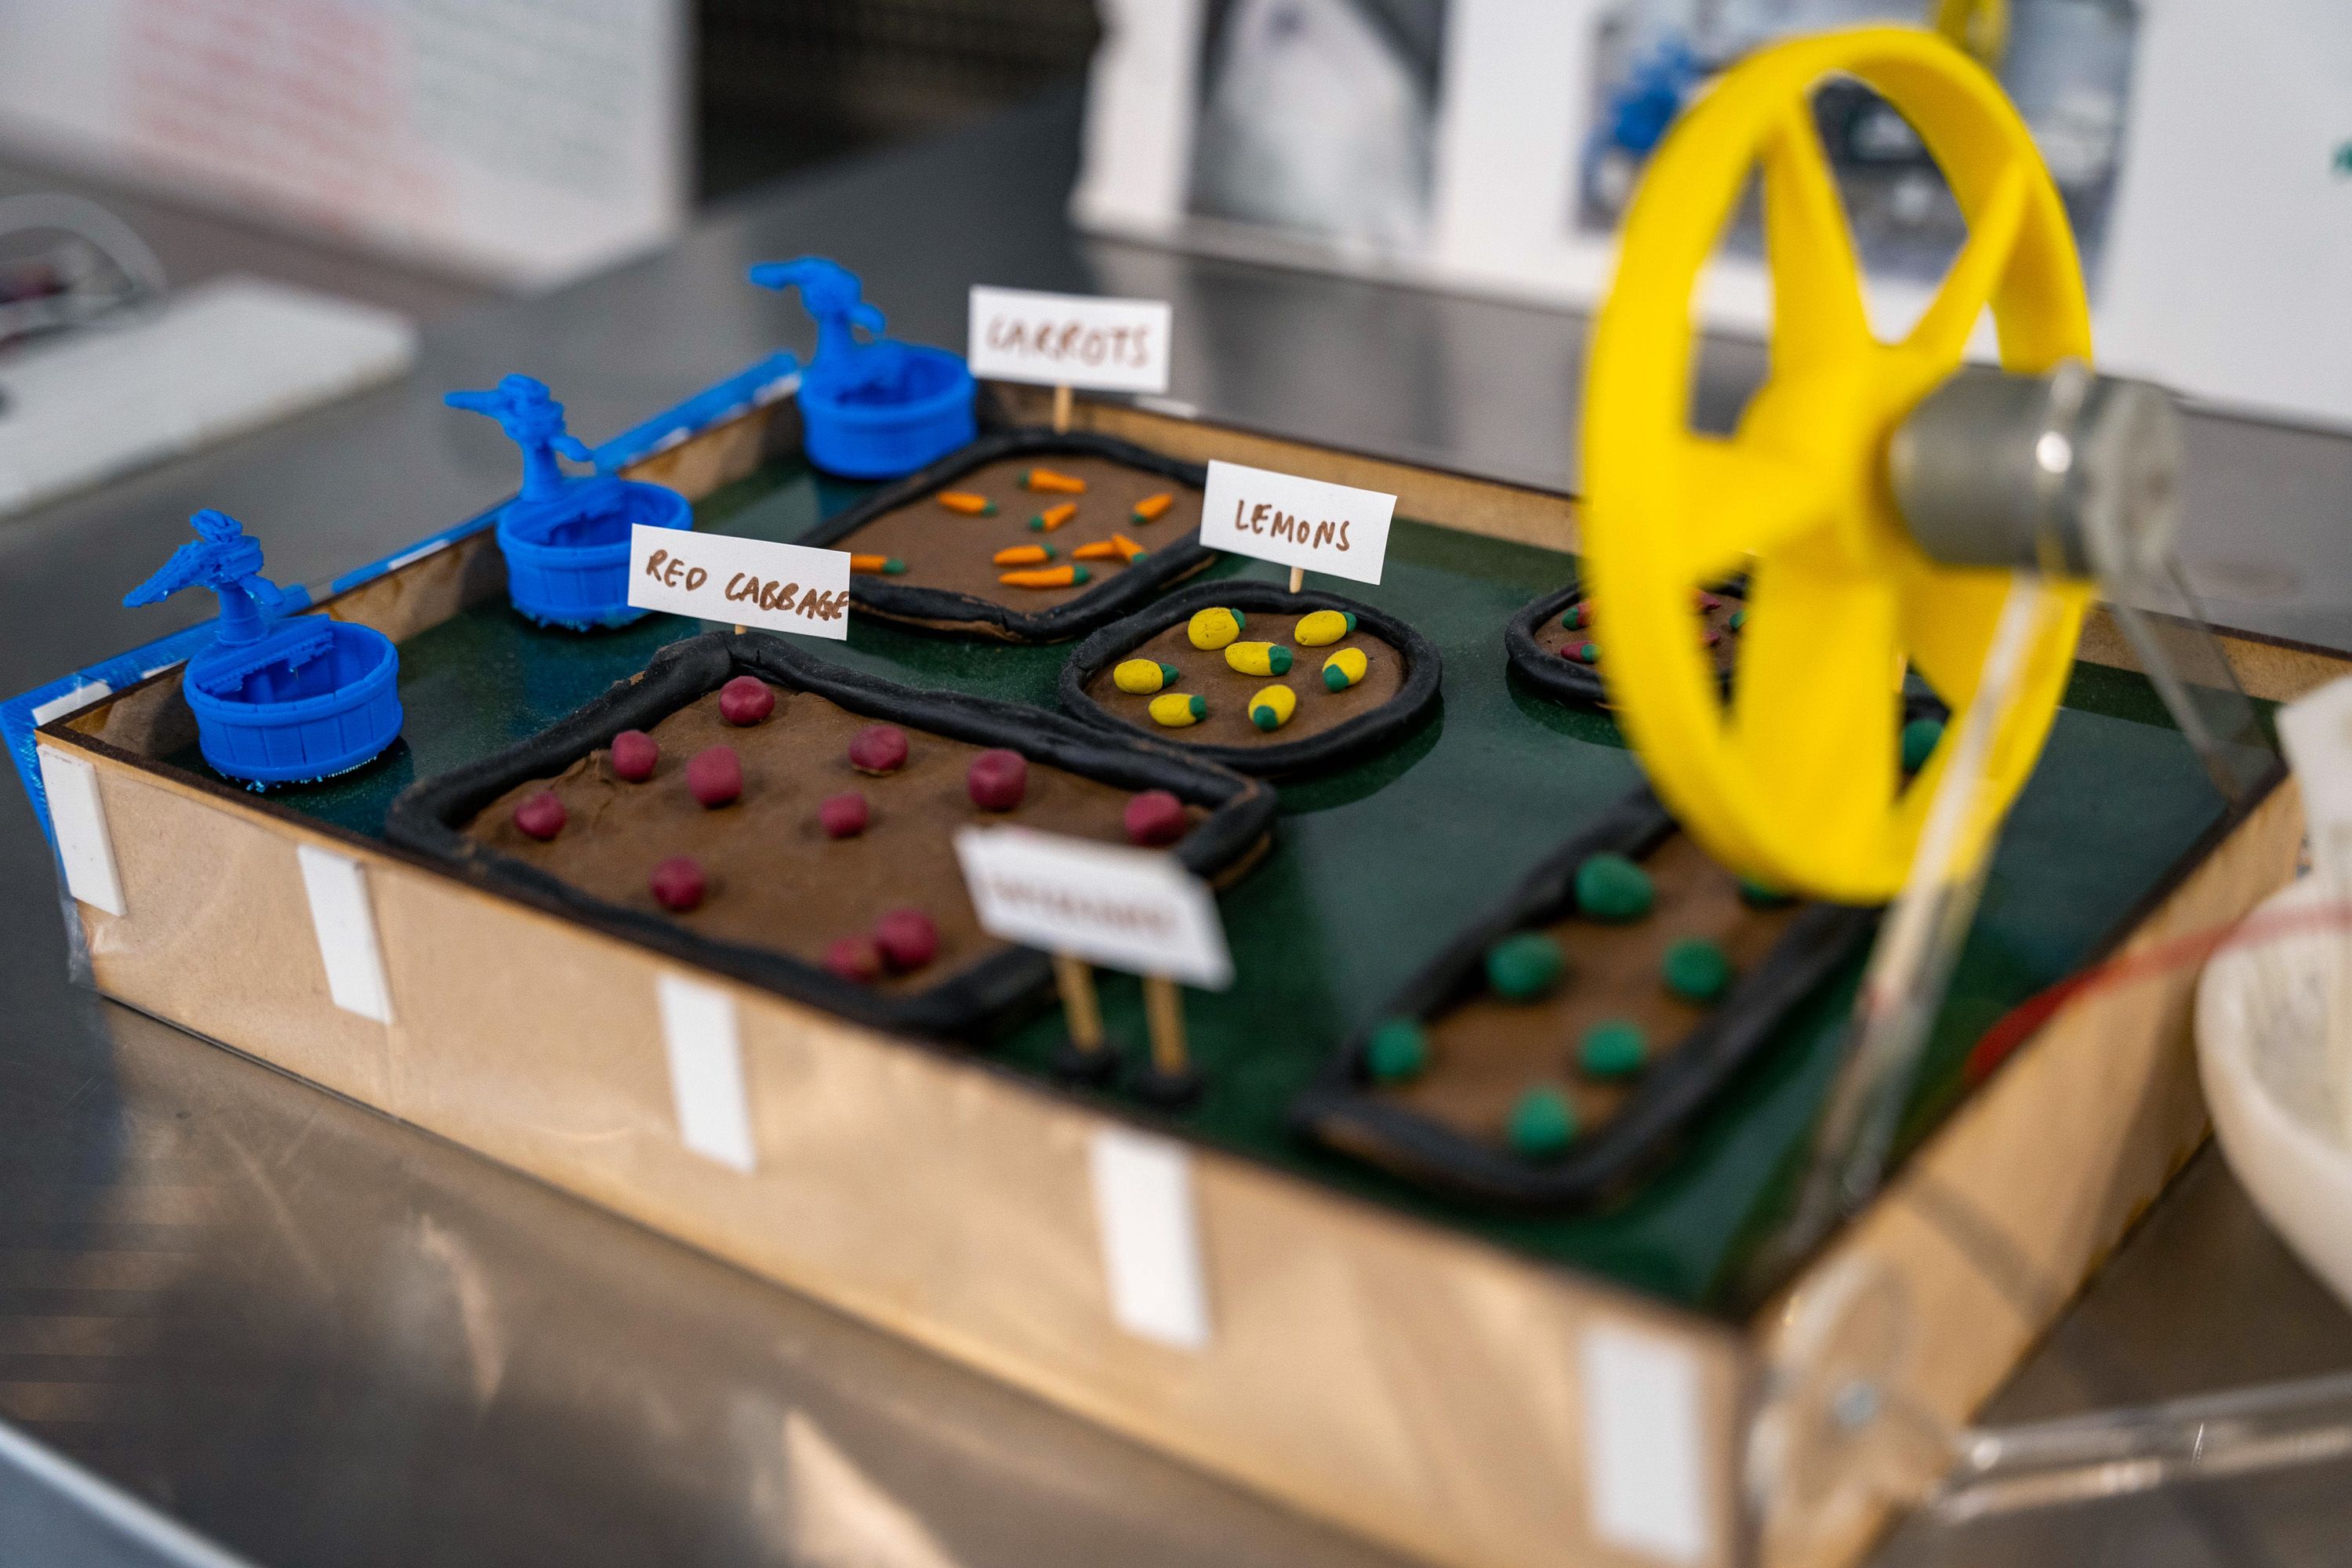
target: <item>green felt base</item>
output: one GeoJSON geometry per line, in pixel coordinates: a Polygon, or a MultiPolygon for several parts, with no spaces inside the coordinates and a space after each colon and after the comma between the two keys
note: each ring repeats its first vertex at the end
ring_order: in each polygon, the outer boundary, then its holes
{"type": "MultiPolygon", "coordinates": [[[[1678,1157],[1611,1210],[1566,1217],[1504,1215],[1425,1194],[1398,1180],[1297,1141],[1285,1127],[1286,1106],[1325,1058],[1448,939],[1549,850],[1638,784],[1641,771],[1609,717],[1538,698],[1507,675],[1501,629],[1512,613],[1563,580],[1573,562],[1557,554],[1402,521],[1393,529],[1383,584],[1348,591],[1415,626],[1440,646],[1446,671],[1439,715],[1394,752],[1337,773],[1282,786],[1283,814],[1270,856],[1221,902],[1238,975],[1225,994],[1188,994],[1188,1025],[1206,1092],[1171,1120],[1193,1135],[1544,1258],[1591,1269],[1677,1301],[1738,1311],[1737,1266],[1775,1213],[1832,1066],[1853,974],[1815,998],[1691,1135],[1678,1157]]],[[[1915,1142],[1958,1100],[1969,1047],[2001,1012],[2095,956],[2221,819],[2221,801],[2139,677],[2082,666],[2041,765],[2012,815],[1904,1135],[1915,1142]]],[[[703,628],[667,615],[586,637],[531,627],[499,602],[478,607],[402,645],[405,742],[376,763],[345,778],[273,793],[278,803],[365,835],[380,835],[386,805],[411,781],[486,754],[530,734],[641,667],[657,646],[703,628]]],[[[905,682],[1048,705],[1068,646],[1028,647],[936,638],[853,617],[848,645],[813,645],[905,682]]],[[[861,493],[786,461],[719,492],[697,509],[701,529],[788,541],[861,493]]],[[[1050,1010],[1017,1025],[990,1047],[1004,1063],[1047,1081],[1063,1026],[1050,1010]]],[[[1145,1038],[1139,987],[1107,976],[1102,1006],[1115,1038],[1145,1038]]],[[[1281,578],[1282,569],[1234,559],[1212,573],[1281,578]]],[[[173,762],[204,772],[193,751],[173,762]]]]}

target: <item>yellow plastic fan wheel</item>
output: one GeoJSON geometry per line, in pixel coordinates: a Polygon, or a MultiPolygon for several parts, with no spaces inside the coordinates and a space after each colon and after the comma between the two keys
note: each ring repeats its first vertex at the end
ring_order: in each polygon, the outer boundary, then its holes
{"type": "MultiPolygon", "coordinates": [[[[1973,325],[1990,304],[2007,367],[2032,374],[2091,353],[2087,304],[2066,215],[2027,130],[1991,77],[1957,48],[1924,30],[1874,27],[1795,39],[1759,52],[1730,70],[1686,112],[1658,150],[1627,214],[1614,286],[1596,321],[1585,391],[1583,541],[1604,676],[1621,719],[1662,797],[1712,854],[1749,877],[1796,892],[1861,903],[1889,899],[1903,882],[1949,742],[1906,789],[1897,759],[1898,684],[1906,662],[1958,713],[1973,695],[2011,574],[1940,566],[1916,548],[1896,514],[1884,469],[1887,438],[1917,402],[1959,368],[1973,325]],[[1867,326],[1853,243],[1809,104],[1813,87],[1838,73],[1864,80],[1903,111],[1942,168],[1968,223],[1968,238],[1932,301],[1902,342],[1881,343],[1867,326]],[[1694,292],[1707,258],[1759,163],[1773,315],[1769,376],[1728,439],[1690,429],[1694,292]],[[1727,709],[1694,622],[1694,590],[1744,569],[1751,574],[1732,702],[1727,709]]],[[[2059,582],[1997,738],[1973,857],[2037,760],[2071,666],[2088,585],[2059,582]]]]}

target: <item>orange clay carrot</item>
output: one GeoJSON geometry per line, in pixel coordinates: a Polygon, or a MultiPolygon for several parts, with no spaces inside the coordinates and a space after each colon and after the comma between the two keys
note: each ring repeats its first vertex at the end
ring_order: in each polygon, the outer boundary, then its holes
{"type": "Polygon", "coordinates": [[[1034,468],[1023,472],[1020,482],[1028,489],[1076,495],[1087,492],[1087,483],[1083,479],[1044,468],[1034,468]]]}
{"type": "Polygon", "coordinates": [[[940,491],[935,498],[940,503],[952,510],[968,515],[980,516],[993,515],[997,510],[996,504],[986,497],[973,492],[955,491],[940,491]]]}
{"type": "Polygon", "coordinates": [[[1131,508],[1130,520],[1139,524],[1154,521],[1166,513],[1172,505],[1174,499],[1171,492],[1159,492],[1139,500],[1131,508]]]}
{"type": "Polygon", "coordinates": [[[1125,536],[1114,534],[1113,539],[1091,542],[1078,547],[1071,552],[1074,560],[1115,560],[1129,563],[1148,552],[1125,536]]]}
{"type": "Polygon", "coordinates": [[[1031,519],[1030,527],[1037,531],[1052,531],[1068,522],[1076,515],[1076,502],[1065,502],[1046,509],[1031,519]]]}
{"type": "Polygon", "coordinates": [[[877,553],[853,553],[851,557],[851,571],[855,574],[902,574],[908,570],[902,559],[877,553]]]}
{"type": "Polygon", "coordinates": [[[1009,547],[996,552],[992,557],[992,564],[1004,567],[1040,565],[1051,561],[1055,553],[1052,547],[1039,544],[1009,547]]]}
{"type": "Polygon", "coordinates": [[[1087,569],[1082,565],[1066,564],[1060,566],[1010,572],[1000,574],[1000,583],[1010,586],[1042,589],[1085,584],[1088,580],[1087,569]]]}

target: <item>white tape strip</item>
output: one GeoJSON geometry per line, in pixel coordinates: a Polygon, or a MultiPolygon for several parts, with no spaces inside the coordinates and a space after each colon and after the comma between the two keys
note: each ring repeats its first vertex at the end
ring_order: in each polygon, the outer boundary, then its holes
{"type": "Polygon", "coordinates": [[[1592,1534],[1602,1542],[1671,1563],[1697,1564],[1713,1555],[1702,1461],[1700,1382],[1696,1363],[1682,1346],[1660,1335],[1604,1323],[1586,1331],[1582,1342],[1587,1497],[1592,1534]]]}
{"type": "Polygon", "coordinates": [[[1200,1351],[1208,1346],[1210,1329],[1190,1154],[1177,1142],[1116,1126],[1105,1126],[1093,1132],[1089,1151],[1097,1220],[1114,1319],[1132,1334],[1179,1349],[1200,1351]]]}
{"type": "Polygon", "coordinates": [[[111,693],[112,688],[104,681],[87,681],[68,691],[35,706],[30,716],[36,727],[47,724],[61,716],[79,711],[111,693]]]}
{"type": "Polygon", "coordinates": [[[94,765],[46,745],[37,748],[43,786],[68,891],[76,900],[120,918],[127,911],[94,765]]]}
{"type": "Polygon", "coordinates": [[[688,1148],[714,1161],[748,1173],[756,1168],[756,1154],[741,1059],[737,1013],[732,996],[713,985],[666,973],[658,981],[659,1007],[681,1139],[688,1148]]]}
{"type": "Polygon", "coordinates": [[[392,1021],[389,990],[363,867],[353,858],[305,843],[298,847],[298,857],[315,934],[333,1003],[344,1010],[388,1026],[392,1021]]]}

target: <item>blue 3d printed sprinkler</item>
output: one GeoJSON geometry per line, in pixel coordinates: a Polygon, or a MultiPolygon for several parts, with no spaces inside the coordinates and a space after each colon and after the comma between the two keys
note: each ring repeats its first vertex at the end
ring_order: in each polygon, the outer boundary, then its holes
{"type": "Polygon", "coordinates": [[[496,534],[508,568],[510,602],[519,612],[536,622],[578,630],[623,625],[646,613],[627,603],[627,572],[632,526],[690,529],[692,510],[685,497],[665,487],[604,475],[569,478],[563,472],[557,454],[588,461],[591,450],[565,431],[563,411],[545,384],[529,376],[509,374],[493,390],[449,392],[446,404],[494,418],[523,452],[521,493],[499,513],[496,534]]]}
{"type": "Polygon", "coordinates": [[[796,287],[819,331],[815,354],[803,372],[799,395],[805,452],[813,464],[828,474],[855,479],[887,479],[908,474],[975,439],[974,380],[961,357],[940,349],[886,339],[883,312],[862,300],[858,277],[828,259],[806,257],[787,262],[759,264],[749,270],[752,283],[777,290],[796,287]],[[875,335],[871,342],[858,340],[858,327],[875,335]]]}
{"type": "Polygon", "coordinates": [[[182,692],[198,722],[201,754],[219,773],[257,785],[322,779],[364,765],[398,738],[404,716],[397,692],[398,655],[390,640],[373,629],[318,615],[279,618],[287,595],[261,574],[262,550],[236,520],[208,508],[191,519],[199,539],[181,546],[162,569],[124,598],[130,607],[157,603],[185,587],[208,586],[218,595],[219,612],[215,641],[187,661],[182,692]]]}

